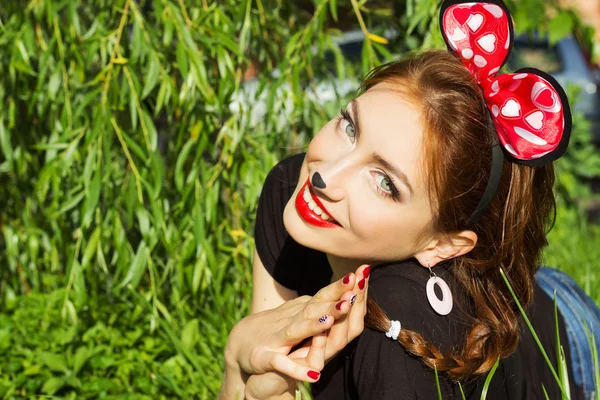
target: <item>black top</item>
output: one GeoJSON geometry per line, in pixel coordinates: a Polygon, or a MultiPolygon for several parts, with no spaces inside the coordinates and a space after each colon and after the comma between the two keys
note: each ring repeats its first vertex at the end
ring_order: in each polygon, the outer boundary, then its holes
{"type": "MultiPolygon", "coordinates": [[[[315,399],[438,399],[434,373],[417,358],[411,355],[397,342],[386,337],[384,332],[375,331],[365,327],[364,331],[326,364],[319,381],[311,385],[315,399]]],[[[297,184],[304,154],[298,154],[282,161],[273,168],[266,179],[259,202],[255,230],[256,248],[262,263],[278,283],[303,295],[313,295],[331,281],[332,272],[325,254],[298,244],[286,231],[283,222],[283,211],[297,184]]],[[[372,266],[369,285],[369,295],[391,319],[399,320],[404,328],[416,331],[435,344],[443,351],[448,351],[456,344],[462,344],[470,328],[469,301],[445,265],[438,264],[435,268],[436,274],[447,282],[453,294],[454,306],[450,314],[442,316],[435,313],[427,301],[426,286],[430,271],[418,265],[415,258],[403,261],[372,266]]],[[[501,361],[488,392],[487,399],[544,399],[543,384],[550,399],[560,399],[560,390],[525,324],[521,320],[521,340],[516,352],[501,361]]],[[[553,365],[557,366],[553,301],[536,285],[534,302],[527,312],[553,365]]],[[[441,372],[439,379],[443,399],[461,399],[460,388],[441,372]]],[[[486,377],[462,386],[467,399],[479,399],[486,377]]],[[[558,316],[562,343],[568,342],[562,316],[558,316]]],[[[584,398],[582,394],[575,390],[574,379],[570,376],[572,399],[584,398]]],[[[569,346],[564,345],[567,361],[570,366],[569,346]]]]}

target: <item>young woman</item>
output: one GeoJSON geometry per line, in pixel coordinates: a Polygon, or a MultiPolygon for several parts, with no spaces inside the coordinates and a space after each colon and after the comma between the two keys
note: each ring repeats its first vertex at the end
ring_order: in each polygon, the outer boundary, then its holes
{"type": "MultiPolygon", "coordinates": [[[[314,137],[305,153],[282,160],[269,174],[260,199],[256,225],[252,314],[238,323],[231,332],[225,356],[227,366],[220,398],[293,398],[297,380],[310,382],[316,399],[437,399],[436,370],[443,398],[479,398],[486,375],[500,358],[487,399],[558,398],[569,389],[559,386],[524,323],[500,272],[502,267],[521,304],[525,306],[553,365],[557,365],[553,300],[548,294],[552,279],[542,287],[534,280],[548,230],[553,222],[554,202],[552,161],[565,153],[571,124],[565,93],[553,79],[538,71],[526,70],[510,75],[496,75],[510,51],[512,24],[507,10],[501,0],[489,0],[484,3],[445,2],[439,19],[450,51],[428,51],[377,68],[362,82],[358,96],[314,137]]],[[[569,364],[570,398],[583,398],[592,388],[578,368],[571,346],[563,346],[569,364]]],[[[579,322],[567,321],[558,314],[561,342],[571,341],[579,322]]]]}

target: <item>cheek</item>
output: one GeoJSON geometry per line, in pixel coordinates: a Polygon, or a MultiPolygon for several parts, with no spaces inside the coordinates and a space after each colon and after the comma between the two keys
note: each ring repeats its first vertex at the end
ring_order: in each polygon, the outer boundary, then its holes
{"type": "Polygon", "coordinates": [[[428,222],[429,216],[425,209],[412,205],[383,204],[380,199],[368,198],[369,194],[360,196],[360,205],[355,202],[350,204],[349,220],[353,233],[361,242],[372,244],[377,248],[382,250],[396,248],[413,249],[417,243],[418,235],[428,222]]]}

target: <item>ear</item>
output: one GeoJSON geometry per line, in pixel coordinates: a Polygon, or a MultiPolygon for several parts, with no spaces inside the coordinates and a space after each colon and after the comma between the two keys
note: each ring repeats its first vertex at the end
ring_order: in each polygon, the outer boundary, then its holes
{"type": "Polygon", "coordinates": [[[429,265],[431,268],[439,262],[451,259],[465,254],[471,251],[475,246],[477,242],[477,236],[472,230],[464,230],[462,231],[437,235],[433,238],[418,252],[414,256],[422,266],[426,267],[429,265]]]}

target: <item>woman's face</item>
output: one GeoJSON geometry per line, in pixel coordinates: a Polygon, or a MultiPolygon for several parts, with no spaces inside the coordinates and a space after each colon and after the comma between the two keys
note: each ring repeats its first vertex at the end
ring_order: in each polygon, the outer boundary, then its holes
{"type": "Polygon", "coordinates": [[[401,260],[413,256],[423,245],[421,234],[433,218],[421,169],[421,146],[423,131],[420,121],[420,111],[388,83],[379,83],[348,104],[346,118],[336,118],[327,123],[310,142],[295,191],[284,211],[284,224],[289,234],[300,244],[338,257],[366,262],[401,260]],[[314,187],[309,180],[317,171],[325,184],[324,188],[314,187]]]}

